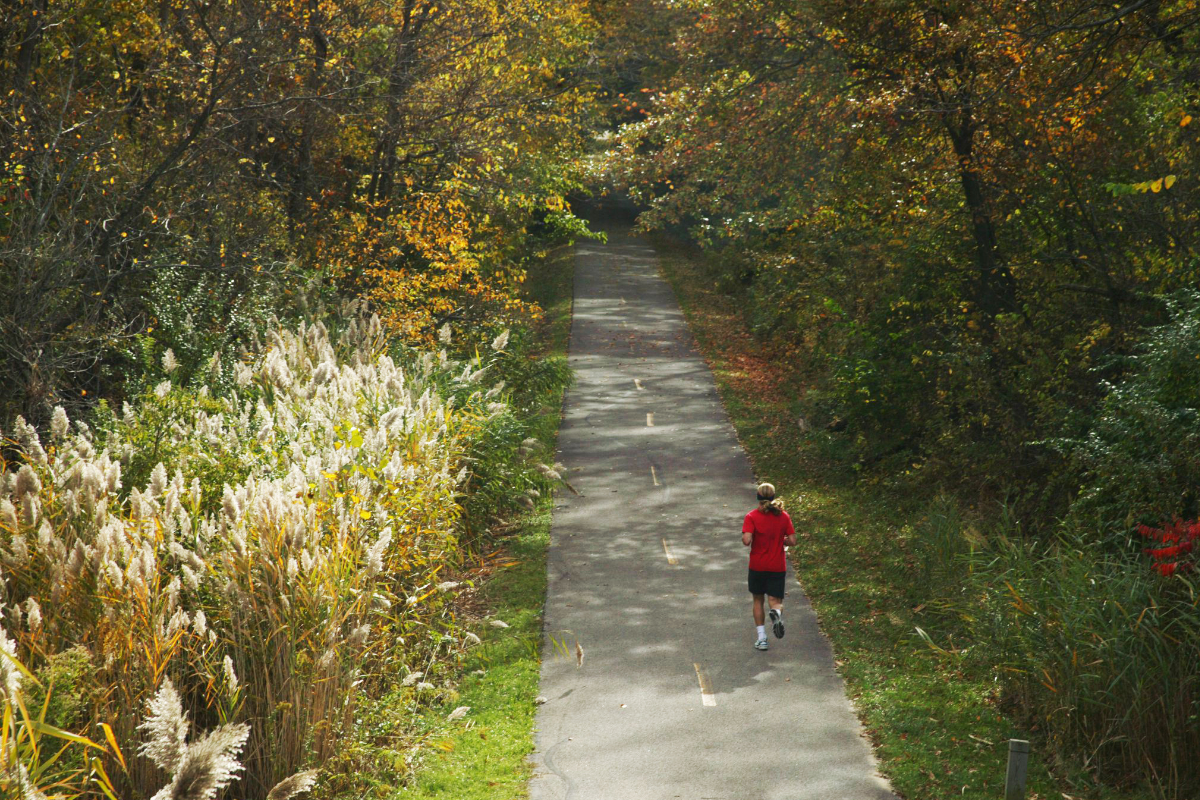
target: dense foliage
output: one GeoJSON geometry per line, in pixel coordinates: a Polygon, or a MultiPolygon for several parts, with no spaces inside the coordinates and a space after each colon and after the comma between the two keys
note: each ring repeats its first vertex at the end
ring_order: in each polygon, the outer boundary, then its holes
{"type": "Polygon", "coordinates": [[[1198,165],[1195,80],[1200,68],[1200,5],[1190,0],[1115,4],[1078,0],[924,3],[901,0],[685,0],[647,4],[596,3],[612,24],[610,112],[620,126],[603,165],[644,204],[643,224],[684,235],[708,250],[719,284],[741,303],[757,334],[787,359],[804,384],[791,409],[796,422],[868,481],[957,494],[963,508],[1005,508],[999,519],[918,526],[914,545],[922,563],[938,565],[923,587],[960,617],[950,629],[979,642],[971,654],[1021,701],[1013,706],[1048,733],[1059,757],[1120,785],[1144,780],[1169,797],[1193,796],[1200,782],[1193,753],[1200,736],[1195,661],[1200,645],[1191,561],[1177,558],[1198,508],[1195,439],[1200,380],[1196,324],[1198,165]],[[625,12],[640,22],[621,28],[625,12]]]}
{"type": "Polygon", "coordinates": [[[380,785],[406,781],[421,756],[403,729],[419,709],[451,700],[460,654],[480,640],[457,624],[451,602],[465,551],[557,483],[534,417],[569,377],[561,359],[532,357],[538,308],[523,282],[551,244],[588,234],[564,198],[579,187],[578,159],[591,106],[583,74],[595,23],[582,1],[224,0],[15,0],[0,8],[0,632],[0,795],[210,798],[236,778],[229,796],[285,798],[313,783],[307,767],[320,766],[324,795],[362,796],[364,776],[380,785]]]}
{"type": "Polygon", "coordinates": [[[1092,405],[1102,391],[1096,368],[1128,349],[1143,325],[1163,320],[1162,293],[1195,283],[1196,196],[1188,168],[1198,158],[1190,113],[1200,10],[1189,3],[1135,3],[1121,9],[1086,2],[909,4],[894,3],[665,3],[675,20],[671,74],[629,92],[622,103],[645,111],[621,131],[624,177],[649,205],[648,224],[680,224],[700,242],[721,249],[731,287],[746,291],[760,333],[795,344],[822,372],[807,404],[817,417],[846,419],[865,459],[893,452],[943,477],[962,470],[1005,488],[1015,477],[1059,466],[1046,450],[1028,446],[1041,433],[1058,433],[1072,410],[1092,405]]]}
{"type": "Polygon", "coordinates": [[[137,0],[19,0],[0,9],[0,331],[0,421],[19,413],[42,426],[57,403],[72,410],[91,397],[121,394],[123,381],[139,372],[140,335],[172,348],[186,370],[202,368],[213,352],[239,344],[273,312],[307,303],[314,287],[374,297],[386,326],[409,340],[430,342],[445,320],[500,322],[519,313],[526,228],[547,218],[571,228],[563,196],[576,184],[572,170],[587,94],[574,79],[592,24],[580,2],[470,0],[449,4],[418,0],[239,0],[211,3],[137,0]]]}

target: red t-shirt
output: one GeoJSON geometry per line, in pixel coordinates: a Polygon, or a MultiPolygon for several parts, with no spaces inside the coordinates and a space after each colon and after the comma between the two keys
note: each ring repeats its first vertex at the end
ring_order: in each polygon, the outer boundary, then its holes
{"type": "Polygon", "coordinates": [[[785,572],[784,537],[793,535],[795,531],[789,515],[784,511],[777,515],[759,509],[755,509],[746,515],[742,529],[742,533],[753,532],[749,564],[750,570],[777,572],[785,572]]]}

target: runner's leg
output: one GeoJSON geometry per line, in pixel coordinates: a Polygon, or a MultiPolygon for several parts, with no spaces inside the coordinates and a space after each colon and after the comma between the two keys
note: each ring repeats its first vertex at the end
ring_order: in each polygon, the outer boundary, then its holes
{"type": "Polygon", "coordinates": [[[785,630],[782,618],[782,609],[783,599],[781,598],[768,595],[768,600],[770,608],[770,617],[772,625],[772,630],[776,638],[783,638],[785,630]]]}

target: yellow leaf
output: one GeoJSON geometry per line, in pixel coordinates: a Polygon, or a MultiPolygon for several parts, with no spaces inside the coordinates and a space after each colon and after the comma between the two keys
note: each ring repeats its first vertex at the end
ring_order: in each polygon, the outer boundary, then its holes
{"type": "Polygon", "coordinates": [[[1173,174],[1165,177],[1163,181],[1164,188],[1170,189],[1176,181],[1177,176],[1173,174]]]}
{"type": "Polygon", "coordinates": [[[1185,127],[1192,121],[1192,117],[1188,114],[1184,114],[1181,120],[1180,125],[1181,127],[1185,127]]]}
{"type": "Polygon", "coordinates": [[[1150,186],[1152,193],[1158,193],[1162,190],[1163,181],[1161,178],[1152,182],[1150,186]]]}
{"type": "Polygon", "coordinates": [[[372,515],[370,511],[364,510],[360,510],[359,514],[362,520],[367,520],[371,519],[372,515]]]}
{"type": "Polygon", "coordinates": [[[106,723],[100,723],[106,739],[120,762],[123,769],[127,769],[124,757],[117,743],[113,732],[110,726],[106,723]]]}

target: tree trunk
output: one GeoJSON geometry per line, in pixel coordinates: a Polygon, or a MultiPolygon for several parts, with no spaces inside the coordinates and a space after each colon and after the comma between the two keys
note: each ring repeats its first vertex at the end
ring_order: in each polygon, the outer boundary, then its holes
{"type": "Polygon", "coordinates": [[[1016,310],[1016,287],[1012,274],[1000,256],[994,224],[983,183],[977,170],[973,155],[974,124],[968,119],[956,126],[948,122],[947,130],[958,159],[960,180],[974,240],[977,273],[973,288],[975,305],[990,318],[999,314],[1016,310]]]}
{"type": "Polygon", "coordinates": [[[36,63],[36,53],[46,27],[48,11],[48,0],[37,0],[31,4],[32,8],[14,60],[14,73],[11,87],[19,98],[23,95],[36,63]]]}
{"type": "MultiPolygon", "coordinates": [[[[303,102],[303,120],[297,158],[293,171],[287,199],[288,234],[290,242],[295,243],[298,227],[306,221],[308,215],[307,202],[312,192],[312,175],[313,169],[312,156],[315,128],[318,123],[318,107],[314,100],[308,99],[303,102]]],[[[314,47],[314,59],[307,78],[309,95],[313,97],[321,96],[320,86],[328,56],[328,40],[320,25],[320,10],[316,0],[310,0],[310,21],[309,35],[314,47]]]]}

